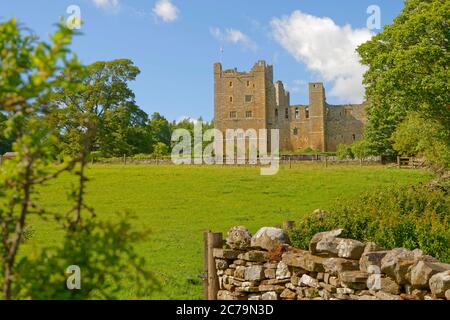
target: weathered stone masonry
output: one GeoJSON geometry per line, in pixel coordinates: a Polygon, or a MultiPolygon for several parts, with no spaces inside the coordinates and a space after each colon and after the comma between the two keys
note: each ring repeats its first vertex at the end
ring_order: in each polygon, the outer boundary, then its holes
{"type": "Polygon", "coordinates": [[[214,248],[214,256],[219,283],[217,299],[222,300],[403,300],[415,300],[450,299],[450,265],[438,262],[435,258],[425,255],[420,249],[412,250],[401,248],[386,250],[373,243],[366,243],[341,237],[343,230],[335,230],[316,234],[312,239],[308,251],[296,249],[288,245],[288,235],[284,230],[267,227],[261,229],[253,236],[243,227],[234,227],[228,233],[227,244],[222,248],[214,248]]]}
{"type": "Polygon", "coordinates": [[[249,72],[241,72],[236,69],[222,70],[222,66],[219,62],[214,65],[214,89],[215,127],[223,132],[227,129],[280,129],[280,150],[296,150],[308,147],[322,151],[335,151],[338,144],[343,143],[348,144],[362,139],[366,121],[365,110],[368,104],[329,105],[326,101],[325,90],[322,83],[309,83],[309,105],[291,105],[289,92],[285,90],[282,81],[273,82],[273,66],[267,65],[265,61],[258,61],[249,72]]]}

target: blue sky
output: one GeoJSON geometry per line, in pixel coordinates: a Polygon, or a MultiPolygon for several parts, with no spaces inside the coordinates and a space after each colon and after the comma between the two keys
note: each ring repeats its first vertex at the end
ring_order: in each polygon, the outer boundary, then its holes
{"type": "Polygon", "coordinates": [[[291,104],[308,103],[307,81],[325,81],[328,103],[358,102],[364,93],[359,80],[364,69],[358,64],[353,48],[380,30],[367,30],[367,8],[371,5],[377,5],[381,11],[381,26],[390,23],[403,7],[403,0],[281,0],[231,0],[223,1],[201,0],[0,0],[0,19],[5,20],[14,16],[44,39],[55,29],[55,23],[61,18],[71,16],[66,11],[71,4],[79,6],[84,23],[81,29],[83,35],[76,37],[72,46],[83,63],[120,58],[130,58],[142,71],[131,87],[135,90],[137,104],[148,113],[157,111],[172,121],[185,117],[213,119],[213,63],[222,60],[225,68],[236,68],[248,71],[257,60],[263,59],[274,65],[274,80],[282,80],[291,92],[291,104]]]}

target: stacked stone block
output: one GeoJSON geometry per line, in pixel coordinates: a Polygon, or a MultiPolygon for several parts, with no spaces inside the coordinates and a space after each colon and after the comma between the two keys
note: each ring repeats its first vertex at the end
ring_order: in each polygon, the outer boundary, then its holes
{"type": "Polygon", "coordinates": [[[281,229],[264,227],[253,236],[243,227],[233,227],[230,231],[225,248],[213,249],[219,280],[219,291],[217,296],[219,300],[415,300],[450,299],[450,265],[438,261],[434,258],[426,255],[419,249],[411,250],[400,248],[386,250],[373,243],[367,243],[342,237],[343,230],[336,230],[316,234],[311,240],[309,250],[302,250],[289,246],[288,234],[281,229]]]}

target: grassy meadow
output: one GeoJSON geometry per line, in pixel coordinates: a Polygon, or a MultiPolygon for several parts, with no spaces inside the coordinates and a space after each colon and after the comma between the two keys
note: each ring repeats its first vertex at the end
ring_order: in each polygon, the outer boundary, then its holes
{"type": "MultiPolygon", "coordinates": [[[[94,207],[100,219],[114,219],[116,211],[129,210],[137,216],[136,227],[150,230],[149,239],[139,244],[137,250],[143,256],[162,284],[162,291],[149,294],[143,299],[200,299],[202,295],[200,275],[202,268],[202,232],[206,229],[224,233],[233,225],[244,225],[254,232],[260,227],[280,224],[283,220],[295,220],[302,215],[320,207],[326,209],[330,204],[339,199],[354,197],[377,186],[385,186],[395,184],[409,184],[430,180],[432,175],[424,171],[390,168],[379,166],[362,167],[356,166],[332,166],[325,168],[320,165],[304,163],[291,168],[282,167],[276,176],[261,176],[259,168],[249,167],[126,165],[94,165],[89,167],[88,174],[91,180],[88,185],[87,202],[94,207]]],[[[29,222],[35,231],[34,236],[23,245],[21,254],[28,254],[45,245],[57,244],[63,235],[55,222],[42,220],[38,217],[30,216],[29,222]]],[[[49,210],[64,212],[67,207],[66,193],[73,181],[67,175],[48,185],[42,190],[41,197],[49,210]]],[[[129,282],[129,291],[121,293],[123,299],[136,298],[133,294],[133,283],[129,282]]]]}

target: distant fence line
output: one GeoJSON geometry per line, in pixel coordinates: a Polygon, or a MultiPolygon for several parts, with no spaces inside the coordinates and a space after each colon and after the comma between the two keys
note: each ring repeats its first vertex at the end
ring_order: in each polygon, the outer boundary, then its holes
{"type": "MultiPolygon", "coordinates": [[[[320,154],[296,154],[294,155],[281,155],[278,159],[280,164],[292,166],[294,164],[307,162],[329,164],[378,164],[382,163],[381,157],[369,157],[365,159],[339,159],[335,156],[332,156],[320,154]]],[[[164,165],[173,164],[172,159],[168,158],[138,159],[125,156],[121,158],[110,158],[94,159],[92,163],[109,164],[145,164],[164,165]]],[[[223,159],[223,165],[229,164],[251,166],[259,166],[272,160],[274,158],[266,157],[258,157],[256,163],[246,158],[242,158],[238,157],[233,159],[225,157],[223,159]]],[[[210,158],[191,157],[191,163],[193,164],[202,163],[200,164],[209,163],[214,163],[215,158],[208,157],[210,158]]]]}

